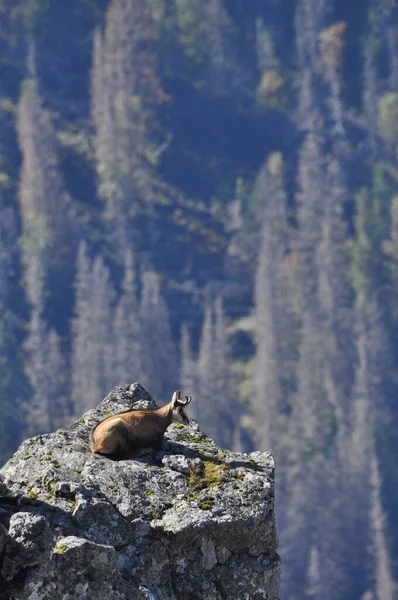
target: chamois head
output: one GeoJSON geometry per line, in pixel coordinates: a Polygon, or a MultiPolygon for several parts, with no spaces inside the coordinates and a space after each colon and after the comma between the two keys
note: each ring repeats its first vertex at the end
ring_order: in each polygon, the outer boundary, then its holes
{"type": "Polygon", "coordinates": [[[191,396],[185,396],[185,400],[181,400],[180,395],[181,397],[181,390],[175,391],[172,397],[171,403],[172,413],[172,422],[183,423],[181,424],[188,425],[189,423],[189,418],[185,412],[185,407],[191,402],[192,398],[191,396]]]}

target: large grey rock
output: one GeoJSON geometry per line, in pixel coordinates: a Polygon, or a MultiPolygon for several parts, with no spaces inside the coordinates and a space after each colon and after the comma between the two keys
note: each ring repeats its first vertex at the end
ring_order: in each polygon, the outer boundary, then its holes
{"type": "Polygon", "coordinates": [[[22,593],[17,597],[35,599],[52,600],[56,598],[68,600],[76,599],[121,600],[128,598],[144,598],[138,589],[136,594],[130,593],[128,584],[122,577],[117,553],[111,546],[96,544],[85,539],[73,536],[68,536],[58,541],[54,548],[52,560],[35,572],[28,575],[22,593]]]}
{"type": "Polygon", "coordinates": [[[269,453],[240,454],[219,449],[212,440],[201,433],[195,421],[188,428],[172,424],[166,433],[162,450],[129,460],[115,461],[89,453],[89,434],[94,424],[109,415],[133,408],[157,406],[149,395],[138,383],[115,388],[96,409],[90,411],[70,427],[25,441],[0,472],[4,483],[0,496],[0,553],[0,598],[24,600],[132,599],[169,600],[279,600],[279,562],[274,515],[274,461],[269,453]]]}
{"type": "Polygon", "coordinates": [[[8,540],[5,545],[5,554],[2,565],[1,574],[6,581],[12,580],[19,571],[27,567],[36,566],[50,559],[55,541],[55,537],[50,527],[47,519],[43,516],[26,512],[17,512],[11,517],[8,535],[8,540]]]}

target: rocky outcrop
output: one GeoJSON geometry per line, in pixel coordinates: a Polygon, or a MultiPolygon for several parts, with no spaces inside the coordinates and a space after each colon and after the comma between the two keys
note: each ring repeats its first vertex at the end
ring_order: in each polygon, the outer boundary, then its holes
{"type": "Polygon", "coordinates": [[[0,598],[23,600],[116,600],[121,599],[144,600],[279,600],[279,562],[274,515],[274,461],[269,453],[240,454],[221,449],[200,431],[195,421],[188,427],[172,424],[166,433],[162,451],[127,460],[115,461],[89,453],[89,435],[92,427],[106,416],[130,409],[156,406],[149,394],[138,384],[116,387],[97,408],[88,412],[70,427],[26,440],[1,471],[3,480],[0,484],[0,598]]]}

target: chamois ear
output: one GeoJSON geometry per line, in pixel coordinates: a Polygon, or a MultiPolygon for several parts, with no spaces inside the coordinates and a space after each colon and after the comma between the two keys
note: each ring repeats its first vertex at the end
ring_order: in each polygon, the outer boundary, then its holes
{"type": "Polygon", "coordinates": [[[177,403],[178,400],[180,400],[181,392],[181,390],[176,390],[173,394],[171,401],[171,404],[173,408],[174,408],[177,403]]]}

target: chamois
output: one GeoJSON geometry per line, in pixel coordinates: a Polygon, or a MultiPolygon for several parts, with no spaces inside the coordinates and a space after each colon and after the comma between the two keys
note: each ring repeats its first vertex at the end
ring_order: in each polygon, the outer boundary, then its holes
{"type": "Polygon", "coordinates": [[[127,456],[144,448],[160,449],[165,432],[168,426],[173,422],[181,423],[185,425],[189,424],[189,419],[185,412],[185,408],[192,400],[191,396],[185,396],[185,400],[180,399],[181,391],[174,391],[171,401],[159,408],[154,409],[132,410],[111,416],[97,424],[91,432],[90,440],[91,452],[101,454],[113,458],[127,456]]]}

